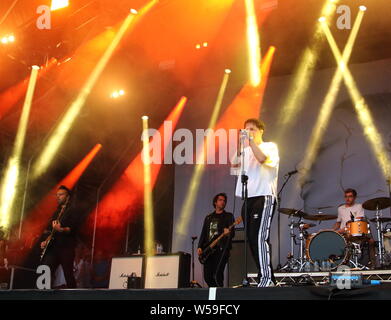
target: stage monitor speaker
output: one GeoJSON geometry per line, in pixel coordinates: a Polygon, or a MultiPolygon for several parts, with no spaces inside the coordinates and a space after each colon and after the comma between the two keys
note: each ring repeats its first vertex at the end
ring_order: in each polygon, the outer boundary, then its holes
{"type": "Polygon", "coordinates": [[[130,257],[116,257],[112,258],[111,267],[109,286],[109,289],[128,289],[128,278],[134,276],[142,279],[143,273],[143,256],[132,256],[130,257]]]}
{"type": "MultiPolygon", "coordinates": [[[[245,243],[244,238],[244,232],[243,228],[235,228],[235,237],[232,242],[232,249],[230,253],[230,257],[228,263],[228,286],[231,287],[241,285],[244,277],[245,267],[245,262],[244,255],[245,257],[244,248],[245,243]]],[[[257,268],[249,247],[247,243],[247,255],[248,273],[258,273],[257,268]]]]}
{"type": "Polygon", "coordinates": [[[190,283],[190,266],[191,256],[187,253],[179,252],[179,253],[146,257],[145,282],[145,288],[180,288],[189,287],[190,283]]]}

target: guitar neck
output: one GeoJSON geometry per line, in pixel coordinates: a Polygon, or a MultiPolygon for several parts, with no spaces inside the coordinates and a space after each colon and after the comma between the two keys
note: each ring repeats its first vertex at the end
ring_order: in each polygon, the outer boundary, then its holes
{"type": "MultiPolygon", "coordinates": [[[[222,234],[219,234],[221,235],[217,237],[209,246],[211,248],[215,247],[217,244],[225,235],[223,232],[222,234]]],[[[228,229],[231,231],[232,229],[236,224],[236,222],[235,222],[231,225],[230,225],[228,229]]]]}

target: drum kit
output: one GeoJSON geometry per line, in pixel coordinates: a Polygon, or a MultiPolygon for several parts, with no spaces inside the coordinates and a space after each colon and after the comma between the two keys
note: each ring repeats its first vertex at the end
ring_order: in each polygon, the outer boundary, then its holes
{"type": "MultiPolygon", "coordinates": [[[[370,221],[376,225],[377,242],[377,256],[380,267],[385,267],[387,254],[391,257],[391,228],[384,228],[384,224],[391,221],[391,217],[382,217],[382,210],[391,206],[390,198],[382,197],[368,200],[362,204],[363,208],[371,211],[375,211],[375,217],[368,221],[365,217],[354,218],[346,224],[345,232],[341,233],[330,229],[322,230],[311,234],[307,231],[317,225],[303,221],[306,220],[319,222],[337,219],[337,215],[324,214],[320,212],[316,214],[309,214],[299,210],[287,208],[280,208],[279,212],[290,217],[289,229],[290,237],[290,252],[288,256],[288,261],[280,270],[303,272],[314,271],[329,271],[337,268],[341,265],[347,265],[354,269],[370,269],[364,264],[358,263],[362,253],[363,244],[371,238],[370,221]],[[296,258],[294,252],[295,245],[299,245],[299,251],[296,258]],[[299,230],[296,236],[295,229],[299,230]]],[[[331,208],[330,206],[317,209],[331,208]]]]}

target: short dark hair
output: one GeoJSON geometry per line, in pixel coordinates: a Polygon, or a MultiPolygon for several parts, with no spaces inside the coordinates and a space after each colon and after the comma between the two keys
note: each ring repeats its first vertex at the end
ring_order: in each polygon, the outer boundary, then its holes
{"type": "Polygon", "coordinates": [[[265,124],[260,120],[255,118],[249,118],[251,119],[247,119],[244,123],[244,127],[249,123],[254,124],[259,130],[263,130],[264,132],[265,128],[265,124]]]}
{"type": "Polygon", "coordinates": [[[355,189],[349,188],[344,190],[344,194],[351,193],[352,193],[354,197],[357,197],[357,193],[355,189]]]}
{"type": "Polygon", "coordinates": [[[64,185],[62,185],[58,187],[58,190],[66,190],[69,196],[73,195],[72,194],[72,191],[64,185]]]}
{"type": "Polygon", "coordinates": [[[215,195],[213,199],[213,207],[216,207],[216,203],[218,199],[219,196],[221,196],[225,198],[225,202],[227,202],[227,197],[226,193],[220,193],[216,195],[215,195]]]}

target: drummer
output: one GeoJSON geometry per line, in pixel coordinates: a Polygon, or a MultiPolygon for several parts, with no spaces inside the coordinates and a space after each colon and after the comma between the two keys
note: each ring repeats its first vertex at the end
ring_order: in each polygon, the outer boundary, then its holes
{"type": "Polygon", "coordinates": [[[337,221],[334,226],[334,230],[340,233],[345,233],[345,229],[347,222],[348,222],[361,217],[365,218],[365,214],[361,203],[355,203],[356,198],[357,194],[356,190],[350,188],[343,191],[344,192],[345,204],[338,207],[338,216],[337,221]]]}
{"type": "MultiPolygon", "coordinates": [[[[349,188],[344,191],[345,204],[338,207],[338,216],[337,221],[334,226],[334,230],[345,235],[346,231],[346,225],[349,221],[353,221],[358,218],[365,218],[365,214],[361,203],[355,203],[357,195],[356,190],[349,188]]],[[[375,254],[375,242],[371,235],[372,234],[367,234],[368,238],[360,239],[359,242],[367,241],[369,245],[369,253],[370,261],[369,266],[372,270],[376,265],[375,254]]],[[[353,241],[357,242],[356,240],[353,241]]]]}

